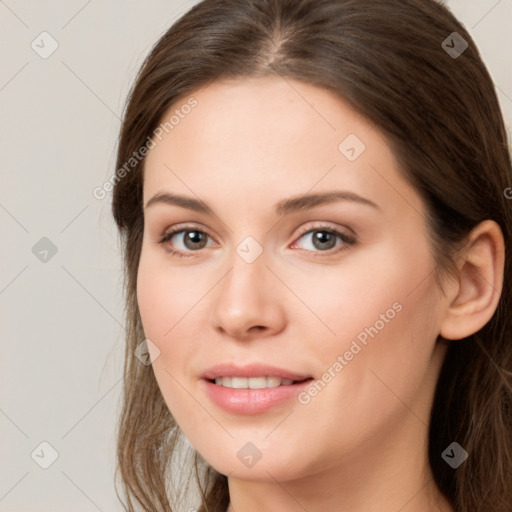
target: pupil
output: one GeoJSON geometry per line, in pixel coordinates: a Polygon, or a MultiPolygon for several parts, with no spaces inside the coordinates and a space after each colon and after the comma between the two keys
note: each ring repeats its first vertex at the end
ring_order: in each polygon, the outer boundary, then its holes
{"type": "MultiPolygon", "coordinates": [[[[201,243],[202,233],[195,231],[191,231],[187,232],[186,240],[192,244],[194,246],[201,243]]],[[[196,248],[198,247],[194,247],[192,248],[196,248]]]]}
{"type": "Polygon", "coordinates": [[[333,240],[335,243],[335,239],[333,235],[330,233],[324,231],[320,231],[316,233],[316,234],[313,238],[314,243],[315,247],[320,248],[325,248],[327,247],[326,246],[321,244],[325,244],[325,242],[330,242],[332,243],[326,248],[329,248],[331,248],[335,246],[332,244],[333,240]],[[318,247],[317,241],[321,245],[318,247]]]}

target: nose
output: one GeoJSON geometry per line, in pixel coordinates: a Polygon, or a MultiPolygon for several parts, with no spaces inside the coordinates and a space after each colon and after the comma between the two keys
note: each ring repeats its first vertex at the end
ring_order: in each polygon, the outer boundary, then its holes
{"type": "Polygon", "coordinates": [[[230,261],[231,267],[216,288],[213,316],[214,328],[223,334],[237,340],[246,341],[257,338],[274,336],[284,328],[285,322],[283,286],[267,266],[267,258],[263,254],[250,264],[236,253],[230,261]]]}

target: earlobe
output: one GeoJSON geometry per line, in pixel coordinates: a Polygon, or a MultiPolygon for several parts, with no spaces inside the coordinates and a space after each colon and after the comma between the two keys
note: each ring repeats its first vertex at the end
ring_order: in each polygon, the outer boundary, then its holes
{"type": "Polygon", "coordinates": [[[482,328],[492,317],[497,307],[501,294],[503,283],[505,253],[503,234],[498,224],[491,220],[485,220],[476,226],[468,237],[468,241],[461,254],[458,266],[457,286],[452,288],[454,291],[443,317],[440,328],[440,335],[444,338],[450,340],[462,339],[473,334],[482,328]]]}

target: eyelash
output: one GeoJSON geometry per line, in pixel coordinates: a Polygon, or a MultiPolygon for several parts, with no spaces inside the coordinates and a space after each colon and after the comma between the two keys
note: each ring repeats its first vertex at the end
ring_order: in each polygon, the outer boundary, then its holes
{"type": "MultiPolygon", "coordinates": [[[[305,235],[314,232],[321,232],[328,233],[337,237],[342,240],[344,246],[324,251],[305,251],[315,253],[313,257],[326,257],[341,253],[356,243],[356,238],[331,227],[320,225],[307,229],[299,234],[298,239],[302,238],[305,235]]],[[[212,239],[206,232],[193,226],[179,226],[174,229],[163,233],[155,243],[159,245],[164,246],[175,235],[182,232],[195,231],[205,235],[212,239]]],[[[174,256],[185,258],[194,257],[194,252],[200,252],[201,249],[194,251],[189,251],[193,254],[187,254],[167,246],[166,250],[174,256]]]]}

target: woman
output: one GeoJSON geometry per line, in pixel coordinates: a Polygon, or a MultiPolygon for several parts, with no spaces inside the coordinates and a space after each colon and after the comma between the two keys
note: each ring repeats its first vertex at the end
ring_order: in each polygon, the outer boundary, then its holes
{"type": "Polygon", "coordinates": [[[446,7],[432,0],[206,0],[193,7],[158,41],[143,65],[129,98],[119,141],[113,213],[122,236],[126,268],[127,332],[123,409],[118,436],[119,469],[126,495],[126,510],[174,510],[183,486],[176,478],[188,479],[187,460],[192,460],[201,496],[200,511],[396,511],[509,512],[512,508],[512,367],[511,284],[512,217],[508,191],[512,181],[511,162],[504,124],[492,82],[472,38],[446,7]]]}

